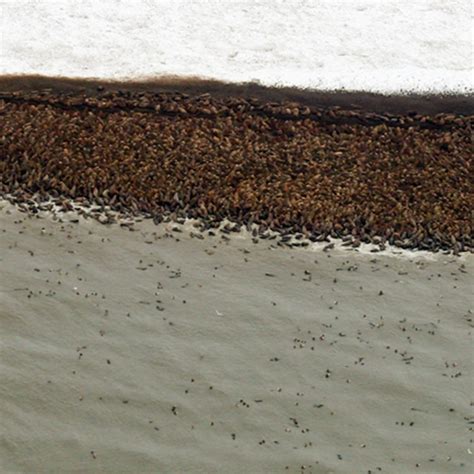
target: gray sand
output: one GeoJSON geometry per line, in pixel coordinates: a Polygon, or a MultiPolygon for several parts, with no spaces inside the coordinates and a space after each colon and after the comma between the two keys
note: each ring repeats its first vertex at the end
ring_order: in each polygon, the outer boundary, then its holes
{"type": "Polygon", "coordinates": [[[134,232],[116,225],[104,226],[87,219],[74,224],[70,213],[61,224],[50,217],[30,218],[4,203],[0,215],[0,420],[0,472],[99,473],[247,472],[252,473],[302,472],[323,473],[425,473],[470,472],[473,466],[472,455],[473,404],[472,297],[474,262],[472,256],[384,256],[347,250],[271,249],[269,240],[255,244],[239,235],[226,242],[219,235],[202,240],[190,237],[189,232],[166,232],[172,226],[137,223],[134,232]]]}

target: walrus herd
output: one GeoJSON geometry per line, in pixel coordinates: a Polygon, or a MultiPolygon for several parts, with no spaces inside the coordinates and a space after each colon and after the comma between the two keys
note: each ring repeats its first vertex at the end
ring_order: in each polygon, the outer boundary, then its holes
{"type": "Polygon", "coordinates": [[[325,241],[329,236],[341,238],[355,247],[364,242],[382,245],[386,243],[410,249],[472,251],[474,195],[471,134],[474,116],[451,114],[421,115],[414,112],[403,115],[383,114],[336,107],[322,109],[289,102],[269,102],[239,97],[216,98],[209,94],[191,95],[167,92],[108,91],[99,89],[97,93],[38,91],[9,92],[0,94],[0,196],[32,206],[51,197],[63,202],[75,200],[161,221],[164,216],[199,218],[208,229],[227,219],[240,226],[256,224],[261,235],[271,229],[284,235],[299,234],[313,241],[325,241]]]}

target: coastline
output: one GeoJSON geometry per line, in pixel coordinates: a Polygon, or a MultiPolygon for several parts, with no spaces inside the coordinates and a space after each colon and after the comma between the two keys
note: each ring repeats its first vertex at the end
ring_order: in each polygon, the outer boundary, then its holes
{"type": "Polygon", "coordinates": [[[351,240],[328,236],[324,241],[315,242],[300,234],[282,234],[270,231],[263,235],[259,234],[259,227],[256,223],[249,226],[239,226],[234,222],[225,219],[210,228],[201,219],[185,218],[175,218],[171,215],[165,216],[161,222],[154,222],[152,217],[140,214],[136,215],[114,211],[107,206],[97,205],[86,205],[81,201],[67,200],[49,197],[48,200],[26,203],[7,195],[0,198],[0,211],[17,212],[26,217],[33,218],[37,216],[42,219],[47,218],[59,223],[72,223],[77,224],[90,222],[96,222],[112,230],[123,228],[135,231],[136,227],[145,222],[178,237],[182,232],[192,239],[202,240],[206,239],[212,242],[220,242],[243,241],[249,244],[264,246],[271,250],[294,250],[312,254],[325,254],[334,252],[342,254],[371,256],[375,259],[384,257],[412,261],[430,261],[434,262],[453,257],[461,264],[471,257],[472,251],[455,253],[449,250],[442,252],[435,252],[428,250],[406,249],[387,243],[383,245],[371,243],[362,243],[357,246],[353,246],[351,240]]]}
{"type": "MultiPolygon", "coordinates": [[[[166,108],[185,93],[124,91],[107,99],[121,104],[100,102],[107,90],[23,91],[3,104],[2,119],[12,112],[23,120],[21,127],[8,127],[14,138],[5,144],[0,197],[1,417],[6,431],[0,435],[0,466],[3,472],[38,472],[38,465],[49,472],[238,472],[348,474],[354,472],[468,472],[472,466],[471,402],[473,315],[471,291],[474,263],[471,246],[439,246],[436,252],[401,246],[391,238],[357,242],[352,233],[320,235],[295,228],[273,229],[255,219],[229,220],[227,216],[191,214],[172,187],[166,191],[172,197],[158,212],[134,206],[126,199],[116,207],[98,179],[86,192],[71,193],[63,164],[74,167],[75,157],[89,165],[70,175],[80,180],[95,166],[104,178],[111,169],[94,159],[108,152],[99,133],[95,152],[62,154],[61,145],[82,145],[79,137],[120,117],[129,121],[131,133],[111,135],[123,148],[140,124],[161,122],[165,132],[185,120],[208,125],[200,130],[202,140],[211,141],[210,125],[218,120],[233,120],[233,124],[277,123],[276,131],[302,123],[324,134],[364,130],[369,141],[373,130],[382,126],[384,140],[394,129],[429,137],[429,148],[449,144],[447,137],[455,136],[454,149],[463,151],[453,160],[469,165],[461,135],[466,135],[473,117],[437,112],[435,115],[411,114],[406,116],[366,109],[340,109],[274,102],[262,112],[266,102],[240,97],[226,117],[166,108]],[[41,117],[66,117],[74,127],[64,134],[41,117]],[[298,116],[307,107],[310,109],[309,119],[298,116]],[[38,143],[45,145],[41,154],[34,154],[38,143]],[[35,172],[48,168],[36,181],[35,172]]],[[[450,171],[467,183],[470,180],[458,168],[450,171]]],[[[279,146],[296,137],[284,133],[279,146]]],[[[441,189],[449,199],[451,188],[441,189]]],[[[126,186],[118,194],[126,198],[126,186]]]]}
{"type": "Polygon", "coordinates": [[[474,471],[474,292],[474,231],[472,7],[466,0],[390,0],[206,1],[162,0],[51,2],[32,0],[0,0],[2,19],[0,82],[0,474],[144,474],[148,473],[239,474],[470,473],[474,471]]]}
{"type": "Polygon", "coordinates": [[[339,237],[355,247],[368,243],[424,250],[461,252],[472,250],[473,232],[469,211],[474,205],[474,194],[472,190],[470,140],[473,116],[451,113],[421,114],[414,111],[401,115],[338,107],[312,107],[296,102],[264,102],[255,98],[159,91],[154,83],[148,91],[129,89],[109,90],[94,83],[95,93],[78,88],[76,81],[64,81],[75,90],[26,90],[1,93],[2,111],[6,126],[0,193],[33,206],[51,197],[80,200],[86,205],[108,206],[113,210],[152,217],[158,222],[167,217],[201,219],[208,228],[217,227],[225,218],[239,226],[259,225],[258,234],[267,237],[269,231],[309,238],[313,243],[339,237]]]}

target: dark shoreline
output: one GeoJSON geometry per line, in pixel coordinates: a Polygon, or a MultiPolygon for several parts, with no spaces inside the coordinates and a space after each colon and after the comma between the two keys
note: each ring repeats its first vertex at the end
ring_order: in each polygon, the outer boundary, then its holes
{"type": "Polygon", "coordinates": [[[450,113],[421,114],[414,111],[404,114],[350,108],[308,106],[300,102],[276,101],[266,102],[259,98],[208,93],[166,92],[148,84],[149,89],[111,91],[103,83],[87,82],[89,89],[84,89],[84,81],[60,80],[65,84],[36,91],[34,87],[47,82],[31,82],[27,88],[0,92],[0,115],[4,120],[3,141],[0,145],[0,196],[13,195],[13,201],[30,204],[50,198],[82,200],[86,206],[95,203],[121,212],[152,217],[158,222],[165,217],[202,219],[205,228],[217,227],[224,218],[247,227],[257,223],[260,237],[274,230],[284,236],[295,233],[314,241],[325,241],[329,237],[340,238],[356,248],[362,242],[383,245],[387,242],[406,249],[472,251],[474,242],[471,211],[474,207],[474,184],[472,176],[471,132],[474,116],[450,113]]]}
{"type": "Polygon", "coordinates": [[[336,107],[364,112],[396,114],[406,114],[410,113],[427,114],[449,113],[463,115],[474,115],[474,94],[392,94],[388,95],[361,91],[323,91],[290,87],[275,87],[263,86],[256,83],[246,83],[236,84],[198,78],[167,76],[154,79],[124,81],[55,77],[36,75],[2,75],[0,79],[0,93],[10,93],[16,91],[29,92],[50,89],[54,93],[84,93],[90,96],[97,96],[99,87],[108,91],[151,92],[180,93],[194,95],[209,93],[218,99],[233,96],[256,99],[266,102],[297,102],[303,105],[319,108],[336,107]]]}

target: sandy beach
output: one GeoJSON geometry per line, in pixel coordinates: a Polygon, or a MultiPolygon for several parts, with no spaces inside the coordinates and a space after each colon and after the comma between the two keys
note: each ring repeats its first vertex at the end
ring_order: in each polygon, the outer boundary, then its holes
{"type": "Polygon", "coordinates": [[[472,326],[472,257],[392,250],[375,255],[358,249],[278,248],[270,241],[252,242],[248,234],[200,236],[191,225],[154,224],[149,219],[129,227],[104,225],[71,212],[58,217],[44,212],[29,216],[3,200],[0,211],[1,387],[1,472],[124,472],[241,472],[264,473],[287,472],[337,473],[370,472],[470,472],[472,465],[472,326]]]}

